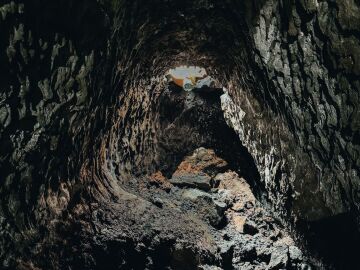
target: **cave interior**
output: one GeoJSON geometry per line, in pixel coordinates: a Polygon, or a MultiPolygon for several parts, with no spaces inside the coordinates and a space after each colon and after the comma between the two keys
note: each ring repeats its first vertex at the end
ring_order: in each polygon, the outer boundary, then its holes
{"type": "Polygon", "coordinates": [[[360,244],[360,5],[359,0],[224,0],[132,0],[44,0],[18,1],[0,0],[0,269],[245,269],[346,269],[358,269],[360,244]],[[212,85],[187,89],[163,78],[168,71],[180,66],[201,66],[214,81],[212,85]]]}

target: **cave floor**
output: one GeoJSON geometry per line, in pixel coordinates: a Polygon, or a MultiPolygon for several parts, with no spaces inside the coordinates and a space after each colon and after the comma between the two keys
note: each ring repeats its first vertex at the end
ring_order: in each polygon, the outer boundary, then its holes
{"type": "Polygon", "coordinates": [[[299,269],[311,269],[301,250],[297,247],[287,231],[262,207],[253,194],[248,183],[235,172],[230,170],[226,161],[220,158],[210,149],[197,148],[192,155],[186,156],[169,179],[159,171],[147,177],[133,178],[118,191],[118,200],[93,210],[93,222],[97,231],[94,241],[98,243],[100,252],[96,260],[108,269],[118,269],[119,265],[132,269],[299,269]],[[114,258],[110,263],[107,259],[110,256],[114,258]]]}

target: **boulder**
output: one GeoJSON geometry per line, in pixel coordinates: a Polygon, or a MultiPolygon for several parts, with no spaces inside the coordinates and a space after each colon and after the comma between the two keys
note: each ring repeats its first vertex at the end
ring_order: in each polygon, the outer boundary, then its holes
{"type": "Polygon", "coordinates": [[[298,247],[294,246],[289,246],[289,253],[291,260],[296,261],[301,261],[303,256],[302,252],[298,247]]]}
{"type": "Polygon", "coordinates": [[[270,262],[268,266],[268,269],[281,269],[286,268],[287,265],[289,260],[288,251],[288,247],[286,246],[278,246],[274,248],[271,254],[271,257],[270,262]]]}
{"type": "Polygon", "coordinates": [[[210,194],[200,190],[196,189],[188,189],[183,192],[182,196],[187,199],[188,199],[194,203],[195,210],[198,215],[208,222],[212,226],[216,227],[220,225],[224,217],[224,212],[226,208],[226,205],[220,202],[216,202],[210,194]]]}
{"type": "Polygon", "coordinates": [[[170,182],[174,185],[181,187],[186,187],[197,188],[202,190],[209,191],[211,188],[211,177],[206,174],[201,172],[197,173],[181,172],[176,172],[170,180],[170,182]]]}

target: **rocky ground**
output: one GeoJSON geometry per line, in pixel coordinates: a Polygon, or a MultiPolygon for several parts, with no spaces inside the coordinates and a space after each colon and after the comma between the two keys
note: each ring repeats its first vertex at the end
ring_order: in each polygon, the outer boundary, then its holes
{"type": "Polygon", "coordinates": [[[266,200],[283,225],[291,227],[307,246],[306,253],[338,269],[359,269],[360,215],[360,0],[253,1],[179,0],[77,0],[27,1],[1,0],[0,8],[0,269],[87,269],[193,269],[201,266],[233,268],[299,268],[303,262],[294,260],[294,248],[285,230],[251,196],[243,202],[237,197],[248,185],[239,178],[244,177],[259,201],[266,200]],[[163,78],[167,70],[184,63],[205,67],[208,73],[229,91],[189,92],[165,88],[163,78]],[[201,146],[211,149],[228,163],[220,162],[218,166],[196,165],[196,161],[183,158],[201,146]]]}
{"type": "MultiPolygon", "coordinates": [[[[159,171],[148,177],[131,181],[124,189],[120,201],[108,206],[109,212],[94,212],[94,223],[104,224],[106,218],[108,226],[99,226],[96,242],[104,244],[109,239],[107,248],[103,246],[98,250],[118,250],[120,257],[133,258],[123,262],[123,266],[136,269],[287,269],[312,269],[303,254],[286,231],[261,205],[254,196],[247,182],[236,173],[230,170],[226,161],[220,158],[210,149],[198,148],[180,163],[169,180],[159,171]]],[[[114,262],[103,262],[109,266],[122,265],[114,262]]]]}

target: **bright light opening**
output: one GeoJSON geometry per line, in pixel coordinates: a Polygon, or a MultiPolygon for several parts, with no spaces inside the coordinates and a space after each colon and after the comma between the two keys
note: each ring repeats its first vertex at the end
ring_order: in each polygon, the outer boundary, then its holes
{"type": "Polygon", "coordinates": [[[174,69],[170,69],[165,76],[165,77],[168,82],[172,82],[181,87],[186,91],[190,91],[196,88],[201,88],[206,86],[208,87],[212,87],[215,85],[215,81],[208,75],[205,69],[200,67],[194,66],[179,66],[174,69]]]}

